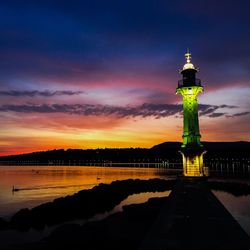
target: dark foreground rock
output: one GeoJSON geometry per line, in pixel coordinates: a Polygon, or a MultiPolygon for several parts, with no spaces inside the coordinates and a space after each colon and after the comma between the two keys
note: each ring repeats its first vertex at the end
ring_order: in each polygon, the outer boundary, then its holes
{"type": "Polygon", "coordinates": [[[40,242],[28,244],[14,246],[10,249],[27,250],[49,250],[60,249],[64,250],[68,249],[76,250],[80,249],[89,250],[128,250],[126,249],[133,250],[138,249],[143,239],[155,220],[163,204],[166,204],[168,197],[162,198],[151,198],[148,202],[141,204],[136,204],[123,207],[124,211],[112,215],[101,221],[90,222],[81,226],[77,224],[66,224],[57,228],[50,236],[40,242]]]}
{"type": "Polygon", "coordinates": [[[26,208],[19,211],[12,217],[9,226],[16,229],[27,230],[31,227],[37,229],[42,229],[46,226],[49,226],[76,219],[87,219],[92,217],[96,214],[112,210],[113,208],[130,195],[143,192],[149,192],[164,191],[172,189],[175,183],[176,182],[173,180],[153,179],[149,180],[131,180],[115,181],[110,184],[101,184],[89,190],[83,190],[71,196],[56,199],[52,202],[45,203],[31,209],[26,208]]]}
{"type": "Polygon", "coordinates": [[[7,229],[8,227],[8,222],[1,218],[0,219],[0,230],[7,229]]]}

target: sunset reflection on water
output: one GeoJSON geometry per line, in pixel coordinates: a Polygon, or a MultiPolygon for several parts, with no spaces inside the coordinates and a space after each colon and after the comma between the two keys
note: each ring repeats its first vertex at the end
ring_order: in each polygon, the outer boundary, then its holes
{"type": "Polygon", "coordinates": [[[6,217],[10,216],[19,209],[25,207],[30,208],[47,201],[51,201],[56,198],[68,195],[70,195],[83,189],[89,189],[100,183],[110,183],[115,180],[136,179],[167,178],[164,174],[164,169],[140,168],[100,167],[89,167],[67,166],[14,166],[0,166],[0,217],[6,217]],[[12,192],[12,186],[20,190],[16,192],[12,192]]]}

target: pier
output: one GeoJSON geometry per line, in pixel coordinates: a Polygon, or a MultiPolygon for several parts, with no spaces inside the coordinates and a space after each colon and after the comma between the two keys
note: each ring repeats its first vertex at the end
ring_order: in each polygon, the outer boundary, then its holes
{"type": "Polygon", "coordinates": [[[155,222],[143,241],[139,249],[142,250],[180,249],[205,250],[211,249],[230,250],[230,249],[245,250],[250,249],[250,238],[244,230],[209,189],[205,178],[183,178],[178,180],[177,184],[171,193],[167,204],[163,206],[155,222]]]}

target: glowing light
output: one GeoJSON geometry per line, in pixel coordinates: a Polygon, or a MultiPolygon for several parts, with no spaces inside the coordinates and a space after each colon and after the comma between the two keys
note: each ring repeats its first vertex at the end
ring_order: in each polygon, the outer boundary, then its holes
{"type": "Polygon", "coordinates": [[[183,147],[190,143],[195,143],[200,144],[200,133],[199,129],[198,112],[198,108],[197,97],[199,93],[203,91],[203,87],[199,86],[188,86],[190,87],[185,87],[177,88],[177,93],[181,94],[183,98],[183,114],[184,118],[183,131],[183,147]]]}
{"type": "Polygon", "coordinates": [[[190,69],[195,69],[194,65],[191,63],[187,63],[183,66],[183,70],[190,69]]]}
{"type": "Polygon", "coordinates": [[[187,52],[185,55],[186,59],[186,63],[183,67],[183,70],[190,69],[195,69],[194,65],[191,63],[191,54],[188,49],[187,52]]]}

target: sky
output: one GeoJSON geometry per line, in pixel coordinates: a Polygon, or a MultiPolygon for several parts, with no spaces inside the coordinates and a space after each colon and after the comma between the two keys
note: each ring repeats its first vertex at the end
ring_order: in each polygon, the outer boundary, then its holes
{"type": "Polygon", "coordinates": [[[182,78],[178,71],[185,63],[184,55],[188,47],[192,54],[192,62],[199,70],[197,77],[201,79],[205,91],[199,95],[199,112],[200,128],[203,141],[250,141],[250,32],[249,28],[250,18],[249,12],[250,2],[246,0],[223,0],[219,1],[209,0],[170,1],[166,0],[112,0],[85,0],[63,1],[51,0],[21,1],[1,0],[0,8],[0,155],[5,155],[63,148],[100,148],[149,147],[167,141],[182,141],[182,97],[175,94],[178,81],[182,78]]]}

